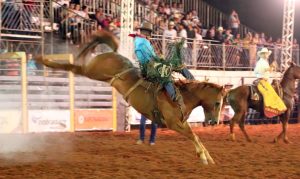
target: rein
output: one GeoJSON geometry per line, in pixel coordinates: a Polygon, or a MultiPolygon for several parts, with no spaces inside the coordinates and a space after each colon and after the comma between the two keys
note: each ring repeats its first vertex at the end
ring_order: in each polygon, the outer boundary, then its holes
{"type": "MultiPolygon", "coordinates": [[[[110,85],[113,86],[114,81],[118,79],[121,79],[121,76],[135,69],[136,68],[129,68],[119,73],[115,74],[109,82],[110,85]]],[[[137,88],[144,80],[143,79],[139,79],[125,94],[124,96],[123,94],[124,99],[127,101],[128,96],[131,94],[133,90],[137,88]]],[[[106,76],[108,76],[107,74],[106,76]]]]}
{"type": "MultiPolygon", "coordinates": [[[[134,70],[134,68],[129,68],[121,72],[116,74],[113,76],[112,75],[112,79],[109,81],[109,83],[112,87],[113,82],[117,79],[120,79],[122,75],[126,74],[127,73],[132,70],[134,70]]],[[[107,74],[106,76],[108,76],[107,74]]]]}

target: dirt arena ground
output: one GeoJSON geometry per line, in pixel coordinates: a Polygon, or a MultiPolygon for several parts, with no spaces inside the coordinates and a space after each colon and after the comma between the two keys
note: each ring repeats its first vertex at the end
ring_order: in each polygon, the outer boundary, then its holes
{"type": "Polygon", "coordinates": [[[281,125],[270,125],[249,126],[245,126],[254,141],[253,143],[247,143],[238,129],[237,131],[237,142],[228,141],[229,126],[207,127],[198,127],[194,129],[210,152],[217,164],[207,166],[201,165],[195,156],[195,152],[193,144],[182,136],[172,131],[158,129],[158,134],[156,146],[149,146],[148,144],[138,145],[135,144],[138,133],[137,129],[127,133],[97,132],[59,133],[36,134],[22,135],[1,135],[0,140],[0,179],[33,178],[60,178],[64,179],[75,178],[115,178],[159,179],[170,178],[179,178],[190,179],[209,178],[213,179],[226,178],[230,179],[235,178],[257,178],[300,179],[300,124],[290,125],[288,134],[293,143],[288,145],[281,142],[277,144],[270,143],[280,130],[281,125]]]}

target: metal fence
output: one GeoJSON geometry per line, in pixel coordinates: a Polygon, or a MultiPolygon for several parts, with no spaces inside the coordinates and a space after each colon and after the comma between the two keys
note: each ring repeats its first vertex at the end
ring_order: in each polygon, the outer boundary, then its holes
{"type": "MultiPolygon", "coordinates": [[[[209,41],[205,40],[201,41],[193,39],[187,39],[186,45],[181,52],[182,52],[182,58],[186,65],[192,68],[199,69],[208,69],[231,70],[252,70],[254,67],[257,60],[257,51],[263,46],[253,45],[247,46],[243,46],[243,44],[231,45],[219,44],[214,41],[209,41]]],[[[152,43],[157,54],[161,56],[166,56],[169,52],[168,46],[170,43],[180,39],[179,38],[171,40],[160,35],[154,35],[151,39],[151,43],[152,43]]],[[[281,46],[272,45],[267,48],[272,51],[269,61],[271,63],[275,60],[279,71],[283,63],[281,60],[281,46]]],[[[299,48],[294,48],[293,53],[293,61],[297,64],[299,64],[299,48]]]]}
{"type": "Polygon", "coordinates": [[[97,23],[95,20],[87,19],[83,17],[79,14],[72,10],[62,5],[55,1],[51,1],[51,7],[52,13],[51,11],[52,17],[51,15],[52,20],[57,26],[56,30],[58,30],[61,38],[64,39],[70,39],[72,43],[76,44],[83,43],[87,42],[92,33],[94,33],[97,29],[97,23]]]}

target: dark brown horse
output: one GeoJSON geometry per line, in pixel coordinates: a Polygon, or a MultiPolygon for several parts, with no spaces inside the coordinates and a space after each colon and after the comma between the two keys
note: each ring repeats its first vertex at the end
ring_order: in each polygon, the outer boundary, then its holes
{"type": "MultiPolygon", "coordinates": [[[[122,94],[125,100],[135,108],[139,112],[149,119],[155,121],[155,117],[153,111],[156,102],[158,108],[167,127],[178,132],[192,140],[195,146],[197,155],[204,164],[214,163],[214,161],[207,150],[196,135],[192,131],[187,121],[186,122],[188,116],[194,108],[200,105],[204,108],[205,118],[207,120],[217,121],[219,117],[222,103],[225,95],[225,91],[223,87],[215,84],[205,82],[191,81],[177,83],[186,106],[186,112],[184,118],[178,105],[171,100],[164,90],[159,91],[155,100],[153,94],[154,88],[149,87],[150,82],[146,82],[140,77],[140,73],[127,58],[115,52],[108,52],[97,56],[87,62],[83,65],[61,64],[42,57],[37,57],[35,60],[47,66],[55,69],[59,69],[72,72],[95,80],[108,82],[122,94]]],[[[117,49],[116,44],[111,42],[114,37],[106,33],[99,33],[83,50],[80,56],[85,60],[85,55],[99,43],[106,43],[107,40],[111,43],[107,44],[113,49],[117,49]]]]}
{"type": "MultiPolygon", "coordinates": [[[[232,140],[235,140],[235,135],[233,131],[234,125],[237,122],[239,122],[239,126],[241,130],[245,136],[248,141],[251,142],[251,140],[248,135],[244,128],[245,118],[248,108],[252,108],[263,114],[262,97],[260,94],[260,100],[251,100],[251,86],[243,85],[229,91],[227,95],[227,100],[233,109],[235,113],[231,120],[230,127],[230,136],[232,140]]],[[[295,83],[296,79],[300,79],[300,67],[292,63],[288,69],[286,70],[280,83],[283,92],[283,96],[282,98],[287,108],[287,111],[281,115],[279,117],[282,124],[282,131],[274,140],[276,143],[282,136],[285,143],[289,143],[289,141],[286,133],[289,117],[294,105],[294,101],[293,97],[295,92],[295,83]]]]}

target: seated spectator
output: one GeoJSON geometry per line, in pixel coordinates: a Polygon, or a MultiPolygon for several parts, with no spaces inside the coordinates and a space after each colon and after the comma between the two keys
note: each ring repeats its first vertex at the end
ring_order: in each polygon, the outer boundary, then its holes
{"type": "Polygon", "coordinates": [[[98,26],[104,27],[103,26],[103,24],[102,23],[105,18],[105,16],[102,8],[99,8],[96,13],[95,15],[95,19],[97,22],[98,26]]]}
{"type": "Polygon", "coordinates": [[[121,32],[120,28],[118,28],[112,21],[109,25],[108,30],[109,31],[113,33],[113,34],[119,38],[120,38],[120,30],[121,32]]]}
{"type": "Polygon", "coordinates": [[[224,30],[222,26],[218,27],[215,38],[215,40],[220,41],[217,43],[222,44],[224,41],[224,36],[223,32],[224,30]]]}
{"type": "Polygon", "coordinates": [[[202,32],[201,34],[201,29],[198,27],[194,27],[195,35],[195,39],[201,42],[203,39],[202,34],[201,36],[202,32]]]}
{"type": "Polygon", "coordinates": [[[210,25],[210,27],[207,32],[206,35],[205,39],[210,40],[214,40],[215,38],[215,26],[214,25],[210,25]]]}
{"type": "Polygon", "coordinates": [[[225,32],[224,37],[224,42],[226,45],[230,45],[234,43],[233,42],[234,37],[231,33],[231,29],[227,29],[225,32]]]}

